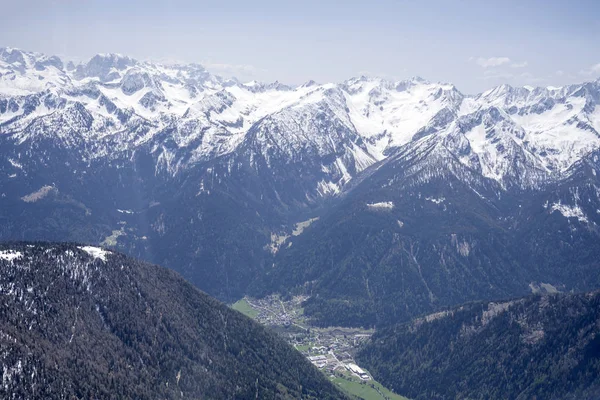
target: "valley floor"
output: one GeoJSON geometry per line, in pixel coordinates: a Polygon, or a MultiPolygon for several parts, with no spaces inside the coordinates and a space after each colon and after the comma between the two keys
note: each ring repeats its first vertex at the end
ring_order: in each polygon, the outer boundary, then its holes
{"type": "Polygon", "coordinates": [[[233,308],[256,320],[262,324],[273,329],[282,336],[343,390],[361,399],[368,400],[406,400],[406,398],[392,392],[373,379],[369,372],[361,368],[354,360],[354,356],[360,345],[367,341],[374,331],[355,328],[340,327],[320,328],[311,326],[308,319],[304,317],[303,310],[301,304],[308,298],[301,296],[295,297],[288,301],[283,301],[277,294],[261,299],[246,297],[232,305],[233,308]]]}

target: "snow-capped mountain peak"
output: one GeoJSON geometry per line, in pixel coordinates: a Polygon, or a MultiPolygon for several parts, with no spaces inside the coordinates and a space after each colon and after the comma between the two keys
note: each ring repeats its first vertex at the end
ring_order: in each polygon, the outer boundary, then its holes
{"type": "Polygon", "coordinates": [[[600,146],[600,81],[555,88],[516,87],[501,85],[475,96],[465,96],[452,84],[433,83],[419,77],[398,81],[362,76],[339,83],[318,84],[312,80],[296,88],[281,83],[241,82],[214,76],[199,64],[164,64],[138,61],[120,54],[98,54],[82,65],[66,67],[60,58],[3,47],[0,51],[0,132],[18,143],[56,136],[63,143],[86,143],[84,156],[91,159],[133,150],[141,146],[151,146],[156,157],[170,160],[181,168],[240,151],[244,145],[254,140],[254,151],[271,160],[274,154],[294,160],[316,155],[341,162],[338,169],[322,165],[332,183],[342,178],[346,183],[357,173],[426,135],[445,142],[465,164],[502,183],[529,186],[564,176],[572,165],[600,146]],[[519,168],[532,169],[529,175],[515,172],[519,168]]]}

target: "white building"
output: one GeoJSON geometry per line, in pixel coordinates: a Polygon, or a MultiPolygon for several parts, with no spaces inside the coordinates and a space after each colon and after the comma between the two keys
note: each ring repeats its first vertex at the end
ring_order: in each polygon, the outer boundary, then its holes
{"type": "Polygon", "coordinates": [[[360,379],[365,380],[369,380],[371,379],[369,375],[357,365],[352,363],[350,363],[346,365],[346,366],[348,370],[357,375],[360,379]]]}

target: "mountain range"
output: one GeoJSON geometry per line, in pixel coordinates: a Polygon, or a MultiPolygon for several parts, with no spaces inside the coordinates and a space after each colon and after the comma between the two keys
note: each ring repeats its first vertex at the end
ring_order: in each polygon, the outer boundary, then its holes
{"type": "Polygon", "coordinates": [[[5,48],[0,53],[0,240],[66,240],[102,244],[171,268],[208,293],[230,303],[246,294],[309,294],[305,309],[317,324],[381,326],[468,301],[516,296],[538,291],[578,291],[599,288],[600,159],[600,81],[545,88],[500,86],[476,95],[465,95],[451,84],[429,82],[419,77],[395,82],[369,77],[352,78],[341,83],[286,85],[280,83],[242,82],[215,76],[199,65],[163,65],[114,54],[99,54],[83,64],[64,63],[57,57],[5,48]]]}

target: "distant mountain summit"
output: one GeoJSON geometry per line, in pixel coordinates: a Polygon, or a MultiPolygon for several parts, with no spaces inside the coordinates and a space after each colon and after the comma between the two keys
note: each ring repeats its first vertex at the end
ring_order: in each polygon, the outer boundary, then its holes
{"type": "Polygon", "coordinates": [[[17,399],[32,398],[61,399],[81,398],[130,399],[233,399],[338,399],[345,398],[329,381],[300,354],[275,335],[251,320],[202,293],[173,272],[160,267],[136,261],[121,254],[98,247],[56,243],[20,243],[0,244],[0,364],[3,374],[0,397],[17,399]]]}

